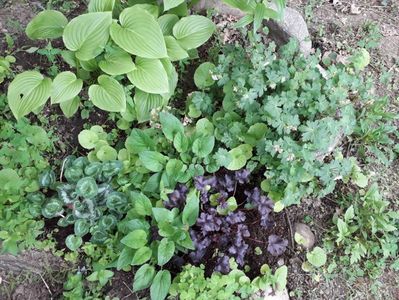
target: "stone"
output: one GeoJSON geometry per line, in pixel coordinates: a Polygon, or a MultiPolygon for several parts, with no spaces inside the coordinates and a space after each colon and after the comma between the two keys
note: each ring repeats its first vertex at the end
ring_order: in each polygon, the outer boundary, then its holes
{"type": "MultiPolygon", "coordinates": [[[[280,21],[270,20],[265,21],[264,23],[269,29],[271,38],[280,46],[287,43],[292,38],[296,39],[299,44],[300,51],[306,56],[312,53],[312,45],[308,28],[306,23],[301,14],[296,10],[287,7],[285,10],[283,20],[280,21]]],[[[243,17],[245,13],[237,9],[231,7],[219,0],[201,0],[198,4],[193,7],[193,10],[199,12],[209,9],[215,9],[219,14],[232,15],[239,17],[243,17]]]]}
{"type": "Polygon", "coordinates": [[[310,227],[302,223],[296,223],[294,229],[296,234],[297,233],[303,237],[303,242],[299,245],[307,250],[308,250],[312,249],[315,243],[315,236],[311,230],[310,227]]]}
{"type": "Polygon", "coordinates": [[[283,289],[282,291],[275,291],[270,287],[266,289],[266,290],[258,292],[254,295],[250,297],[250,300],[257,300],[261,299],[266,300],[288,300],[290,299],[289,296],[287,289],[283,289]]]}

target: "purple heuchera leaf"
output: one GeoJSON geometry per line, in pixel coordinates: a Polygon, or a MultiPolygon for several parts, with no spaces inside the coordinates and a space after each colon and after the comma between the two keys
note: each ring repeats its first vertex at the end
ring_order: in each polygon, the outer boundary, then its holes
{"type": "Polygon", "coordinates": [[[273,211],[274,205],[273,201],[264,195],[262,195],[260,189],[256,187],[251,191],[246,191],[244,192],[247,197],[247,201],[256,207],[260,214],[261,218],[261,226],[265,227],[269,227],[272,225],[272,221],[270,219],[270,213],[273,211]]]}
{"type": "Polygon", "coordinates": [[[225,255],[218,259],[217,264],[214,271],[219,272],[223,274],[226,274],[230,272],[229,257],[225,255]]]}
{"type": "Polygon", "coordinates": [[[288,240],[282,238],[276,235],[273,234],[269,236],[268,241],[268,245],[267,249],[270,254],[274,256],[278,256],[282,255],[285,251],[288,245],[288,240]]]}
{"type": "Polygon", "coordinates": [[[235,179],[241,184],[247,183],[249,181],[250,171],[246,169],[241,169],[243,170],[236,171],[235,174],[235,179]]]}
{"type": "Polygon", "coordinates": [[[224,190],[229,192],[233,192],[235,190],[236,182],[234,177],[230,175],[226,174],[221,178],[220,178],[218,183],[219,187],[220,190],[224,190]]]}
{"type": "Polygon", "coordinates": [[[165,208],[170,209],[177,208],[181,211],[185,203],[188,192],[188,188],[184,185],[182,184],[178,184],[175,189],[172,193],[168,194],[168,200],[163,202],[165,203],[164,204],[165,208]]]}

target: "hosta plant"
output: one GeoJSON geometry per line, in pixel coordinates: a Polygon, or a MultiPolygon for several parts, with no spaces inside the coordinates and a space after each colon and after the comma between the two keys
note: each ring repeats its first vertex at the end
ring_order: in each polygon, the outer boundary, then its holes
{"type": "Polygon", "coordinates": [[[149,120],[149,111],[165,104],[174,92],[177,82],[177,73],[172,62],[189,58],[196,48],[208,41],[216,27],[208,18],[197,15],[188,16],[187,4],[183,1],[179,1],[180,5],[176,7],[177,2],[159,4],[155,1],[134,1],[122,2],[114,0],[91,0],[88,7],[88,12],[69,20],[60,12],[53,10],[42,11],[26,27],[26,35],[33,40],[62,38],[65,48],[61,54],[64,61],[71,67],[72,71],[67,70],[60,73],[52,79],[48,78],[36,71],[27,71],[16,76],[8,90],[8,103],[15,117],[19,119],[31,112],[37,112],[50,98],[52,104],[59,104],[66,115],[70,116],[77,110],[83,91],[87,91],[89,100],[100,109],[112,112],[120,112],[130,123],[132,118],[141,121],[149,120]],[[129,89],[125,89],[123,83],[128,80],[133,86],[129,89]]]}
{"type": "Polygon", "coordinates": [[[75,250],[81,246],[83,237],[90,234],[90,241],[94,243],[103,243],[115,231],[117,223],[125,214],[129,207],[129,198],[123,193],[114,190],[112,183],[113,178],[118,175],[122,168],[122,163],[118,161],[94,162],[90,162],[84,157],[77,158],[70,156],[63,161],[63,177],[66,181],[56,181],[55,175],[53,171],[47,171],[40,176],[39,181],[42,188],[47,190],[46,196],[40,191],[29,194],[27,198],[30,202],[31,208],[36,210],[47,219],[58,218],[58,226],[64,227],[70,225],[74,225],[74,234],[67,237],[65,242],[69,249],[75,250]]]}

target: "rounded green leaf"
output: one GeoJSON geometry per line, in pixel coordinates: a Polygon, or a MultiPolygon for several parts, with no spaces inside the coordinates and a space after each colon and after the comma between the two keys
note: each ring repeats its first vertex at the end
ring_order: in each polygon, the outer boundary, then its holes
{"type": "Polygon", "coordinates": [[[72,117],[77,111],[79,107],[80,103],[80,99],[79,97],[75,97],[75,98],[60,103],[60,107],[65,116],[68,118],[72,117]]]}
{"type": "Polygon", "coordinates": [[[98,187],[95,180],[91,177],[85,177],[80,179],[77,183],[76,188],[76,194],[81,197],[91,199],[89,198],[94,198],[98,193],[98,187]]]}
{"type": "Polygon", "coordinates": [[[196,48],[205,43],[212,35],[216,28],[213,22],[206,17],[202,16],[195,15],[195,16],[184,17],[177,22],[173,28],[173,34],[179,43],[183,48],[187,50],[196,48]]]}
{"type": "Polygon", "coordinates": [[[164,0],[164,9],[165,11],[169,10],[178,6],[184,2],[184,0],[164,0]]]}
{"type": "Polygon", "coordinates": [[[76,236],[80,236],[81,237],[89,233],[90,227],[89,223],[85,220],[81,219],[77,219],[74,225],[74,232],[76,236]]]}
{"type": "Polygon", "coordinates": [[[49,39],[61,37],[64,29],[68,22],[67,18],[59,11],[51,10],[46,10],[41,12],[31,21],[29,23],[26,28],[26,32],[27,36],[31,39],[49,39]]]}
{"type": "Polygon", "coordinates": [[[8,99],[8,103],[12,112],[16,119],[19,119],[24,116],[45,104],[51,93],[51,79],[45,77],[36,71],[26,71],[16,76],[9,86],[7,95],[8,99]]]}
{"type": "Polygon", "coordinates": [[[147,243],[147,234],[144,230],[138,229],[131,232],[123,238],[121,239],[121,243],[129,247],[134,249],[138,249],[146,245],[147,243]]]}
{"type": "Polygon", "coordinates": [[[90,130],[83,130],[79,133],[78,138],[79,144],[84,148],[89,150],[94,148],[99,140],[98,134],[90,130]]]}
{"type": "Polygon", "coordinates": [[[307,253],[306,257],[311,264],[316,267],[320,267],[322,266],[326,263],[327,259],[327,254],[326,256],[325,250],[319,247],[315,247],[311,252],[307,253]]]}
{"type": "Polygon", "coordinates": [[[134,63],[133,63],[131,55],[125,51],[117,47],[109,49],[104,56],[104,60],[100,61],[99,66],[102,71],[108,74],[113,76],[120,75],[128,73],[132,71],[136,68],[134,63]]]}
{"type": "Polygon", "coordinates": [[[89,97],[93,104],[103,110],[114,112],[120,112],[126,110],[126,97],[122,86],[114,79],[110,77],[105,75],[101,75],[98,79],[99,85],[91,85],[88,92],[89,93],[89,97]]]}
{"type": "Polygon", "coordinates": [[[139,89],[136,89],[134,99],[136,113],[137,119],[139,123],[147,121],[149,121],[151,116],[151,111],[164,105],[164,100],[161,95],[155,94],[151,94],[144,92],[139,89]]]}
{"type": "Polygon", "coordinates": [[[174,14],[165,14],[158,18],[158,22],[161,28],[162,32],[164,36],[169,36],[173,34],[173,28],[175,24],[179,21],[179,18],[174,14]]]}
{"type": "Polygon", "coordinates": [[[135,274],[133,282],[133,291],[139,291],[141,290],[149,287],[155,275],[155,268],[149,264],[145,264],[138,269],[135,274]]]}
{"type": "Polygon", "coordinates": [[[65,71],[58,74],[53,81],[52,88],[51,99],[51,103],[54,104],[64,102],[72,99],[76,97],[80,92],[83,86],[83,82],[81,79],[77,79],[75,74],[69,71],[65,71]]]}
{"type": "Polygon", "coordinates": [[[169,241],[167,238],[163,238],[160,243],[158,247],[158,264],[159,266],[163,266],[165,264],[173,257],[175,250],[175,245],[173,241],[169,241]]]}
{"type": "Polygon", "coordinates": [[[252,146],[247,144],[243,144],[229,151],[230,156],[231,155],[232,159],[231,163],[227,166],[227,169],[233,171],[238,170],[244,167],[248,159],[252,158],[252,146]]]}
{"type": "Polygon", "coordinates": [[[75,54],[78,59],[85,61],[92,59],[101,54],[109,38],[109,31],[112,21],[112,12],[95,12],[93,13],[83,14],[71,20],[65,28],[63,35],[63,40],[66,47],[70,50],[76,52],[75,54]]]}
{"type": "Polygon", "coordinates": [[[145,92],[153,94],[161,94],[169,92],[169,85],[168,76],[166,71],[161,61],[157,59],[152,59],[137,57],[136,60],[136,69],[129,73],[127,75],[129,79],[136,87],[145,92]]]}
{"type": "Polygon", "coordinates": [[[194,74],[194,81],[196,86],[200,89],[204,89],[208,87],[213,85],[215,81],[213,78],[213,72],[215,71],[216,67],[213,63],[207,62],[205,62],[200,65],[196,70],[194,74]]]}
{"type": "Polygon", "coordinates": [[[72,251],[76,251],[82,244],[82,238],[80,236],[70,235],[66,238],[65,242],[66,246],[72,251]]]}
{"type": "Polygon", "coordinates": [[[165,39],[167,50],[168,55],[171,61],[175,61],[182,60],[189,57],[188,53],[183,49],[174,37],[170,36],[166,36],[165,39]]]}
{"type": "Polygon", "coordinates": [[[112,11],[114,7],[115,4],[115,0],[90,0],[88,7],[88,11],[91,12],[101,12],[112,11]]]}
{"type": "Polygon", "coordinates": [[[98,151],[96,155],[99,160],[102,161],[107,161],[116,160],[117,156],[117,151],[112,147],[108,145],[103,145],[98,151]]]}
{"type": "Polygon", "coordinates": [[[160,26],[154,17],[147,11],[141,8],[135,6],[124,9],[120,15],[119,19],[120,25],[114,22],[111,27],[111,36],[113,40],[119,47],[132,54],[146,58],[163,58],[167,57],[166,46],[160,26]]]}
{"type": "Polygon", "coordinates": [[[133,257],[131,265],[141,265],[148,261],[151,258],[152,254],[152,250],[148,247],[145,246],[137,250],[133,257]]]}

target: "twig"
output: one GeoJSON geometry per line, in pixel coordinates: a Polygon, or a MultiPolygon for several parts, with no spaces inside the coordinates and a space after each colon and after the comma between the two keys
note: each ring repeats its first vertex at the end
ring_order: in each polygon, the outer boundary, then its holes
{"type": "Polygon", "coordinates": [[[52,297],[53,295],[51,291],[49,286],[42,275],[41,274],[40,272],[39,275],[40,276],[48,291],[51,297],[52,300],[54,298],[52,297]]]}
{"type": "Polygon", "coordinates": [[[130,296],[131,295],[135,295],[137,298],[137,296],[133,290],[131,289],[130,288],[124,281],[122,281],[123,283],[130,292],[131,293],[127,295],[122,298],[123,299],[124,299],[130,296]]]}
{"type": "Polygon", "coordinates": [[[290,219],[288,213],[287,209],[286,211],[285,209],[285,215],[287,220],[288,226],[289,224],[289,229],[290,233],[291,241],[292,248],[294,248],[295,244],[294,243],[293,231],[290,219]]]}

